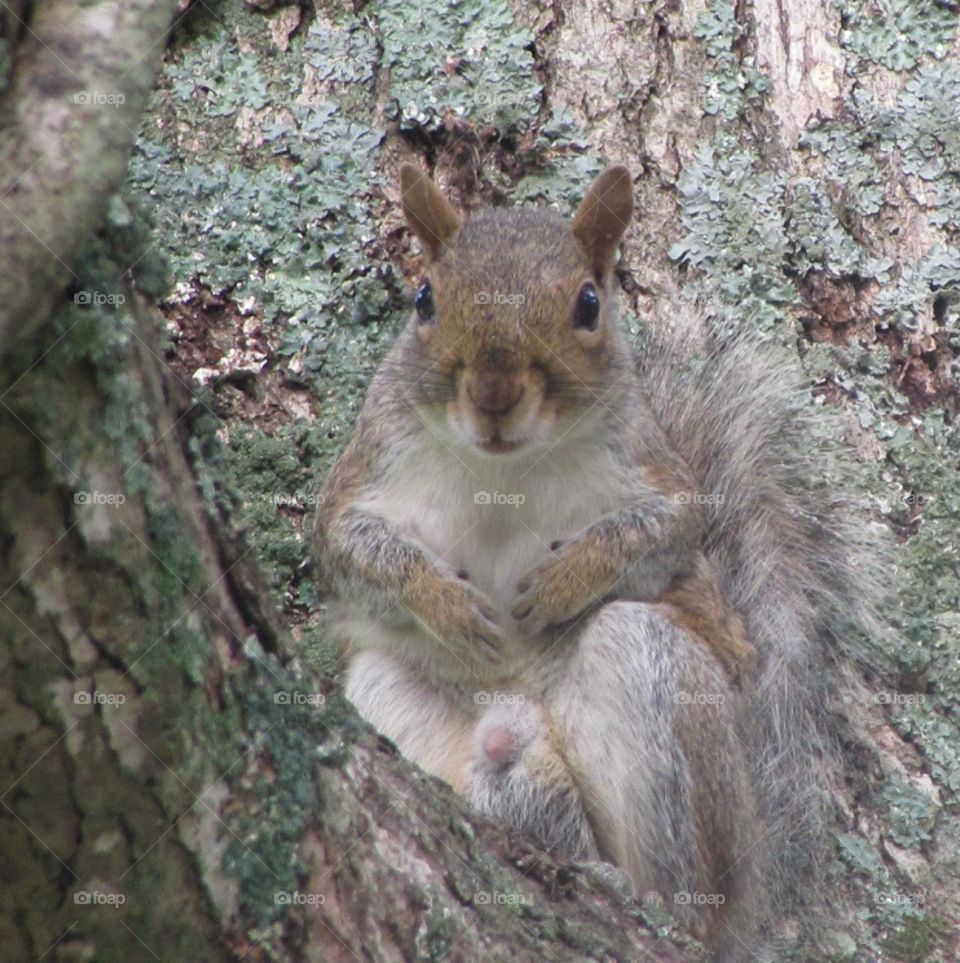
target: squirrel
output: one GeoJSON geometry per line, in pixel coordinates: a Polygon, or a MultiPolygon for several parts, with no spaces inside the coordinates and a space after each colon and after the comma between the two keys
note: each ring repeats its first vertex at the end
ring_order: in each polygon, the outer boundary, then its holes
{"type": "Polygon", "coordinates": [[[347,659],[346,694],[363,716],[421,767],[445,780],[482,811],[532,834],[557,857],[619,866],[636,894],[658,891],[720,961],[748,960],[764,928],[788,901],[801,898],[815,855],[831,748],[823,677],[841,625],[867,632],[875,625],[869,545],[817,481],[792,368],[771,350],[747,339],[706,347],[695,338],[696,318],[681,318],[631,345],[617,319],[616,254],[634,212],[631,176],[624,166],[609,167],[589,187],[571,222],[548,209],[494,209],[461,216],[427,175],[406,163],[401,169],[401,206],[426,260],[411,319],[377,370],[351,439],[325,481],[314,523],[314,551],[329,600],[333,634],[347,659]]]}

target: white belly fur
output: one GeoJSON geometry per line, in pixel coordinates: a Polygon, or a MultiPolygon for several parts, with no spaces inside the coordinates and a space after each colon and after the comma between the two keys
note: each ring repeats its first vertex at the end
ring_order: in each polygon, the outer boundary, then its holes
{"type": "MultiPolygon", "coordinates": [[[[522,692],[536,698],[555,683],[554,675],[563,668],[556,655],[563,651],[575,653],[576,636],[564,638],[558,651],[551,632],[532,640],[510,632],[510,614],[519,580],[550,555],[550,542],[574,535],[627,500],[631,482],[603,444],[590,439],[540,452],[496,458],[458,449],[453,452],[426,434],[397,455],[377,482],[375,491],[356,505],[385,518],[397,529],[446,562],[453,571],[466,571],[470,582],[486,594],[500,611],[504,637],[501,662],[489,665],[489,677],[464,678],[455,659],[448,670],[433,659],[437,642],[412,623],[401,629],[340,606],[335,628],[339,640],[354,653],[347,676],[347,694],[367,718],[395,741],[406,754],[445,779],[456,782],[457,754],[434,734],[443,730],[436,718],[448,719],[448,731],[467,731],[487,707],[474,699],[477,690],[522,692]],[[494,494],[524,497],[494,505],[494,494]],[[477,499],[478,493],[490,493],[490,505],[477,499]],[[361,654],[383,652],[383,661],[361,654]],[[546,648],[555,654],[544,659],[546,648]]],[[[470,743],[454,740],[461,750],[470,743]]]]}
{"type": "Polygon", "coordinates": [[[629,482],[603,443],[578,438],[575,445],[504,456],[487,456],[461,448],[451,450],[425,432],[388,466],[385,476],[378,480],[376,493],[360,501],[358,506],[386,518],[398,529],[444,560],[454,571],[466,570],[470,582],[488,595],[493,604],[506,615],[516,597],[517,582],[531,569],[547,559],[551,542],[572,536],[626,500],[629,482]]]}

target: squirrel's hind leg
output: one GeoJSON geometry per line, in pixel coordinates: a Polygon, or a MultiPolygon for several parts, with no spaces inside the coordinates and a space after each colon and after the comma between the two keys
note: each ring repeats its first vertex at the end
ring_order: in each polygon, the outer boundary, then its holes
{"type": "Polygon", "coordinates": [[[497,692],[497,701],[490,706],[491,693],[471,693],[452,686],[448,689],[424,681],[423,675],[401,659],[379,650],[363,649],[351,657],[344,692],[368,722],[393,741],[407,758],[444,780],[485,814],[530,833],[558,858],[585,861],[597,860],[597,850],[575,783],[556,743],[555,735],[543,707],[521,694],[497,692]]]}
{"type": "Polygon", "coordinates": [[[746,959],[758,916],[754,864],[764,833],[754,814],[754,800],[745,754],[736,728],[740,696],[728,681],[719,662],[706,654],[702,644],[647,603],[616,601],[604,606],[586,620],[559,684],[546,694],[547,708],[581,794],[602,858],[627,870],[639,894],[657,890],[678,917],[685,918],[725,962],[746,959]]]}
{"type": "Polygon", "coordinates": [[[395,743],[403,755],[431,773],[448,782],[462,795],[466,794],[465,777],[471,755],[471,739],[477,718],[463,707],[464,696],[457,690],[447,691],[423,680],[423,675],[401,660],[380,650],[364,649],[351,656],[344,693],[366,720],[395,743]]]}

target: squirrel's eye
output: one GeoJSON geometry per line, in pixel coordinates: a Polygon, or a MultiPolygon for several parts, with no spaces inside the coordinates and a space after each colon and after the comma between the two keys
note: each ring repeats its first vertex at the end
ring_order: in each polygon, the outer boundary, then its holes
{"type": "Polygon", "coordinates": [[[425,323],[433,320],[435,311],[432,293],[432,289],[429,280],[419,288],[415,298],[415,308],[420,322],[425,323]]]}
{"type": "Polygon", "coordinates": [[[598,325],[600,304],[597,292],[593,284],[588,282],[583,285],[580,290],[574,314],[574,323],[576,327],[591,331],[596,330],[598,325]]]}

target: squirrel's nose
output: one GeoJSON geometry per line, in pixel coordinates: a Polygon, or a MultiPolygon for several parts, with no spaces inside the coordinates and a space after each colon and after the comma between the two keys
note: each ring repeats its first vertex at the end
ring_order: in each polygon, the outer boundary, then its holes
{"type": "Polygon", "coordinates": [[[504,415],[518,403],[523,392],[523,385],[508,374],[496,371],[476,373],[469,379],[466,387],[467,395],[473,403],[482,413],[490,415],[504,415]]]}

